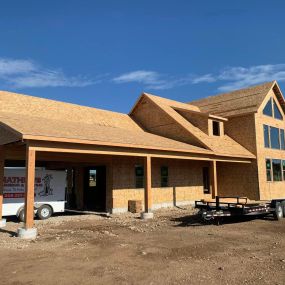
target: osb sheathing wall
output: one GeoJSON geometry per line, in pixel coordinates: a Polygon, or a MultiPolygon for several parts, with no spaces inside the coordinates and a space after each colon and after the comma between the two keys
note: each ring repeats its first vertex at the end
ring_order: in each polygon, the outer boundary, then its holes
{"type": "Polygon", "coordinates": [[[243,164],[223,162],[217,162],[217,172],[218,194],[221,196],[236,196],[247,197],[252,200],[259,200],[258,182],[258,178],[257,167],[256,163],[248,164],[243,164]]]}
{"type": "Polygon", "coordinates": [[[227,134],[236,141],[248,150],[255,155],[256,155],[257,151],[256,142],[256,138],[255,115],[253,114],[249,114],[247,115],[229,118],[227,122],[225,122],[225,133],[227,134]]]}
{"type": "MultiPolygon", "coordinates": [[[[259,200],[259,194],[258,171],[256,160],[252,160],[251,164],[226,163],[218,162],[217,165],[218,194],[224,196],[244,196],[254,200],[259,200]]],[[[255,122],[255,118],[254,114],[247,115],[230,118],[225,123],[225,132],[236,141],[242,145],[247,149],[254,154],[256,154],[256,143],[255,122]]]]}
{"type": "MultiPolygon", "coordinates": [[[[203,198],[210,198],[210,194],[208,195],[203,194],[202,166],[209,166],[208,162],[173,160],[152,159],[152,191],[153,209],[168,206],[180,205],[193,203],[196,200],[203,198]],[[160,170],[161,166],[168,166],[169,176],[169,187],[160,188],[160,170]]],[[[135,158],[124,158],[119,160],[113,159],[113,212],[127,211],[128,204],[128,200],[144,200],[144,189],[135,189],[135,165],[142,165],[142,161],[135,158]]]]}
{"type": "MultiPolygon", "coordinates": [[[[266,158],[277,159],[285,159],[285,150],[277,150],[266,148],[265,149],[264,145],[263,124],[275,127],[284,129],[285,127],[284,119],[282,120],[275,119],[262,114],[262,107],[260,112],[256,114],[256,124],[257,146],[257,159],[259,180],[260,196],[260,200],[266,200],[276,198],[285,198],[285,181],[281,181],[269,182],[266,181],[266,169],[265,160],[266,158]]],[[[268,95],[274,97],[275,101],[281,111],[282,109],[273,91],[268,95]]],[[[263,105],[267,104],[269,97],[267,97],[263,105]]]]}

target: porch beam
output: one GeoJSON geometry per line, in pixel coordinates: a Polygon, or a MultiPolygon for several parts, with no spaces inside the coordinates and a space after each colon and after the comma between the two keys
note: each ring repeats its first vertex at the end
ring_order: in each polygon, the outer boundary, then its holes
{"type": "Polygon", "coordinates": [[[218,195],[217,180],[217,166],[216,166],[217,164],[215,160],[213,161],[211,161],[211,165],[210,169],[211,175],[211,180],[212,194],[212,198],[214,198],[218,195]]]}

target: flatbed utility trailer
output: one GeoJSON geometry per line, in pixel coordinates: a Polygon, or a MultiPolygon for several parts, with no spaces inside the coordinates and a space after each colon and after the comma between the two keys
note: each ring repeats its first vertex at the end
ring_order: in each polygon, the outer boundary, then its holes
{"type": "Polygon", "coordinates": [[[200,210],[199,213],[203,221],[215,221],[219,224],[222,218],[227,217],[233,216],[240,217],[244,216],[273,215],[276,220],[280,220],[285,217],[285,199],[274,199],[270,201],[250,201],[247,197],[231,196],[216,196],[216,200],[209,200],[211,201],[203,200],[195,201],[195,208],[200,210]]]}

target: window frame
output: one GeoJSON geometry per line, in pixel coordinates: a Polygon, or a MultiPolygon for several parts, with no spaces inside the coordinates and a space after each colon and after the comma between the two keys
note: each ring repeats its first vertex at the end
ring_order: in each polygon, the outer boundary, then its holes
{"type": "Polygon", "coordinates": [[[202,171],[203,187],[203,193],[206,194],[211,194],[211,190],[210,175],[210,167],[206,166],[204,167],[202,167],[202,171]]]}
{"type": "Polygon", "coordinates": [[[280,138],[280,129],[275,127],[270,126],[270,148],[273,149],[278,149],[276,150],[280,149],[279,150],[281,149],[280,138]],[[276,130],[277,131],[278,137],[277,136],[278,142],[277,140],[278,144],[278,147],[273,147],[273,145],[272,140],[274,136],[273,135],[274,133],[272,132],[276,130]]]}
{"type": "Polygon", "coordinates": [[[271,159],[272,175],[273,182],[278,182],[283,181],[282,176],[282,160],[280,159],[271,159]],[[280,179],[276,179],[274,178],[278,176],[275,176],[274,169],[274,161],[279,161],[280,169],[280,179]]]}
{"type": "Polygon", "coordinates": [[[270,133],[270,127],[269,125],[265,125],[264,123],[263,127],[264,143],[264,147],[267,148],[271,148],[271,144],[270,133]],[[266,144],[266,136],[265,131],[267,128],[267,135],[268,143],[268,147],[266,144]]]}
{"type": "Polygon", "coordinates": [[[169,187],[169,167],[167,166],[161,166],[160,169],[160,187],[163,188],[169,187]],[[165,169],[167,173],[168,174],[163,173],[164,171],[165,169]],[[166,179],[166,181],[163,180],[166,179]]]}
{"type": "Polygon", "coordinates": [[[264,107],[262,111],[262,114],[266,116],[271,117],[278,120],[283,120],[283,113],[284,112],[280,111],[278,104],[276,102],[275,98],[271,97],[270,98],[264,107]],[[267,109],[269,106],[269,104],[271,108],[269,110],[267,109]],[[268,112],[267,114],[265,111],[266,108],[266,112],[268,110],[269,114],[268,112]],[[277,115],[278,113],[278,117],[277,115]]]}
{"type": "Polygon", "coordinates": [[[213,136],[219,136],[221,135],[221,131],[220,122],[215,120],[212,120],[212,132],[213,136]]]}
{"type": "Polygon", "coordinates": [[[272,159],[268,158],[265,159],[266,173],[266,181],[269,182],[273,182],[273,178],[272,165],[272,159]],[[269,164],[270,168],[267,167],[267,163],[269,160],[269,164]],[[270,180],[268,180],[268,172],[270,176],[270,180]]]}
{"type": "Polygon", "coordinates": [[[264,107],[262,111],[262,114],[269,117],[273,117],[274,119],[273,106],[272,101],[272,97],[270,97],[270,98],[264,107]],[[269,109],[271,110],[270,114],[266,114],[265,111],[265,110],[269,105],[269,103],[271,108],[269,109]]]}
{"type": "Polygon", "coordinates": [[[137,165],[135,165],[135,187],[136,189],[140,189],[144,188],[144,183],[145,185],[144,179],[145,181],[144,176],[144,166],[139,164],[137,165]],[[140,169],[142,170],[142,175],[138,175],[138,174],[137,170],[140,169]]]}
{"type": "Polygon", "coordinates": [[[285,150],[285,133],[284,129],[279,129],[279,134],[280,148],[281,150],[285,150]]]}
{"type": "Polygon", "coordinates": [[[285,160],[282,160],[281,164],[283,165],[281,165],[282,171],[282,181],[285,181],[285,160]]]}
{"type": "Polygon", "coordinates": [[[273,117],[278,120],[283,120],[283,115],[278,106],[274,98],[272,98],[272,105],[273,113],[273,117]],[[276,108],[278,112],[278,113],[281,117],[281,118],[276,116],[276,108]]]}

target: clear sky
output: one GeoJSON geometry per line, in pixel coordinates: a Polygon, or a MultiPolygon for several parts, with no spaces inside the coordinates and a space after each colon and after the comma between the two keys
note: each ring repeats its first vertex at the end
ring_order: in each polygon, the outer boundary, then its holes
{"type": "Polygon", "coordinates": [[[119,0],[50,0],[46,1],[32,0],[10,0],[0,2],[0,89],[65,101],[121,112],[128,112],[142,91],[182,101],[189,101],[199,98],[276,79],[285,93],[285,23],[284,19],[285,1],[271,0],[219,1],[161,0],[119,0]]]}

